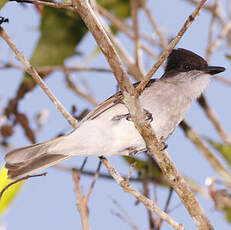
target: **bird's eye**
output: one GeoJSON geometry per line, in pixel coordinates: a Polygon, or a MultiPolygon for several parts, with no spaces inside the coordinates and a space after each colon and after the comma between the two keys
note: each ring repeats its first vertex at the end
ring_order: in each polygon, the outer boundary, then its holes
{"type": "Polygon", "coordinates": [[[191,70],[191,66],[188,64],[184,64],[184,69],[187,71],[191,70]]]}

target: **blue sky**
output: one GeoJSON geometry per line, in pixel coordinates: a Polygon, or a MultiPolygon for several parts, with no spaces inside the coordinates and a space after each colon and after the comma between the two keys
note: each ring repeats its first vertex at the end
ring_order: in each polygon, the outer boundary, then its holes
{"type": "MultiPolygon", "coordinates": [[[[32,230],[49,229],[81,229],[81,221],[76,207],[76,203],[73,180],[71,174],[50,168],[46,177],[32,179],[28,181],[9,210],[0,220],[0,229],[4,229],[4,225],[10,230],[17,229],[32,230]]],[[[91,229],[119,229],[129,229],[130,227],[113,214],[112,210],[118,212],[117,206],[113,205],[112,199],[116,199],[141,229],[148,229],[147,213],[142,204],[135,205],[135,198],[125,192],[112,180],[98,179],[89,203],[91,229]]],[[[1,15],[9,18],[10,23],[3,25],[19,49],[29,58],[39,37],[39,16],[32,6],[21,7],[18,3],[10,2],[1,10],[1,15]]],[[[168,151],[177,166],[183,174],[189,176],[199,183],[204,184],[205,177],[210,176],[218,177],[201,155],[184,136],[181,130],[177,129],[173,135],[168,141],[168,151]]],[[[69,131],[73,130],[38,86],[33,92],[29,93],[20,104],[20,110],[28,114],[30,119],[33,123],[33,115],[43,109],[47,109],[50,113],[49,121],[38,136],[38,142],[50,139],[63,130],[69,131]]],[[[170,36],[174,36],[183,24],[193,9],[191,5],[181,0],[156,0],[155,3],[149,0],[149,6],[155,17],[157,22],[161,24],[163,30],[170,36]]],[[[177,46],[192,50],[204,57],[208,33],[208,25],[211,16],[203,10],[197,19],[191,26],[177,46]]],[[[225,102],[230,95],[230,88],[214,79],[206,92],[209,104],[214,108],[227,132],[231,131],[230,110],[225,102]]],[[[83,79],[87,81],[100,103],[116,91],[116,82],[112,75],[99,73],[76,73],[75,82],[81,85],[83,79]]],[[[46,82],[50,88],[69,111],[73,103],[81,109],[87,107],[92,108],[90,104],[79,98],[69,91],[61,73],[55,73],[50,76],[46,82]]],[[[219,140],[219,137],[197,103],[193,103],[186,119],[198,132],[206,136],[219,140]]],[[[5,106],[9,98],[13,97],[22,77],[22,72],[14,70],[5,70],[0,72],[2,78],[0,88],[1,106],[5,106]]],[[[224,229],[230,228],[221,213],[215,211],[212,202],[198,196],[198,198],[215,228],[224,229]]],[[[218,65],[226,67],[226,71],[222,76],[229,77],[230,72],[229,63],[224,56],[230,52],[223,43],[220,49],[215,52],[211,59],[210,65],[218,65]]],[[[188,229],[197,229],[182,205],[170,214],[175,219],[183,224],[188,229]]],[[[16,134],[9,140],[16,148],[30,143],[24,137],[21,128],[17,127],[16,134]]],[[[126,175],[128,171],[128,167],[120,157],[109,157],[110,162],[121,174],[126,175]]],[[[1,39],[0,44],[0,60],[13,60],[18,63],[14,56],[5,43],[1,39]]],[[[96,49],[95,42],[89,33],[78,49],[83,52],[96,49]]],[[[157,187],[159,206],[163,208],[168,190],[157,187]]],[[[140,30],[149,33],[153,33],[141,11],[139,17],[141,21],[140,30]]],[[[108,66],[103,56],[99,55],[90,65],[101,67],[108,66]]],[[[90,157],[85,168],[93,170],[97,168],[98,162],[97,157],[90,157]]],[[[84,158],[76,157],[69,160],[64,164],[80,167],[84,158]]],[[[132,43],[120,33],[119,37],[131,54],[133,53],[132,43]]],[[[82,189],[86,192],[92,179],[82,175],[81,180],[82,189]]],[[[72,58],[66,62],[71,66],[84,64],[80,58],[72,58]]],[[[152,60],[145,59],[145,67],[147,71],[154,64],[152,60]]],[[[171,206],[172,207],[180,202],[175,193],[171,206]]],[[[3,163],[4,152],[1,148],[0,163],[3,163]]],[[[154,77],[160,77],[164,70],[160,69],[154,77]]],[[[141,190],[141,185],[134,183],[136,189],[141,190]]],[[[107,172],[103,165],[102,172],[107,172]]],[[[164,229],[170,229],[166,224],[164,229]]]]}

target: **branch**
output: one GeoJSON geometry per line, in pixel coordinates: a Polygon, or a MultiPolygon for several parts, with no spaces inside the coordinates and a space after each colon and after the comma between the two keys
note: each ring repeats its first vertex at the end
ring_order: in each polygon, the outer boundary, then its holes
{"type": "Polygon", "coordinates": [[[73,170],[73,179],[75,184],[76,190],[77,207],[80,214],[81,223],[82,223],[83,230],[90,230],[90,228],[88,218],[89,215],[87,203],[85,201],[84,197],[82,195],[80,187],[80,176],[79,178],[80,171],[73,170]]]}
{"type": "MultiPolygon", "coordinates": [[[[114,35],[108,25],[102,20],[98,11],[100,8],[103,9],[98,5],[96,4],[94,0],[90,1],[92,2],[95,15],[97,15],[97,19],[99,20],[99,26],[100,24],[103,28],[108,37],[111,41],[113,44],[119,55],[127,66],[128,68],[128,72],[138,81],[140,81],[143,77],[144,75],[137,66],[134,60],[124,48],[119,41],[114,35]]],[[[110,14],[109,11],[108,14],[110,14]]],[[[105,11],[104,9],[103,11],[105,11]]]]}
{"type": "Polygon", "coordinates": [[[66,77],[65,78],[69,88],[73,91],[78,95],[86,100],[94,106],[97,106],[98,104],[98,103],[95,98],[91,95],[86,93],[75,85],[72,81],[70,74],[66,71],[65,74],[66,77]]]}
{"type": "Polygon", "coordinates": [[[180,124],[180,126],[184,132],[185,134],[200,151],[213,168],[220,176],[226,184],[230,187],[231,185],[231,175],[219,161],[206,145],[201,141],[199,135],[193,129],[186,121],[182,121],[180,124]]]}
{"type": "Polygon", "coordinates": [[[20,3],[27,3],[36,5],[40,5],[52,7],[57,8],[62,8],[70,10],[73,10],[72,5],[73,4],[67,3],[58,3],[47,1],[31,0],[9,0],[13,2],[14,1],[20,3]]]}
{"type": "Polygon", "coordinates": [[[116,200],[112,199],[112,201],[119,210],[121,213],[122,214],[114,212],[111,213],[115,215],[123,221],[130,226],[131,226],[132,229],[136,230],[140,230],[140,229],[136,224],[134,220],[130,217],[126,211],[127,210],[124,210],[116,200]]]}
{"type": "Polygon", "coordinates": [[[209,28],[208,40],[207,45],[205,58],[208,63],[211,56],[211,45],[214,32],[216,17],[215,13],[218,6],[218,0],[215,0],[214,6],[214,10],[212,12],[212,17],[209,28]]]}
{"type": "Polygon", "coordinates": [[[0,202],[1,200],[1,199],[5,191],[11,187],[13,185],[21,181],[26,180],[30,178],[45,176],[48,174],[46,172],[44,173],[33,175],[28,175],[19,179],[16,180],[10,183],[3,188],[0,193],[0,202]]]}
{"type": "MultiPolygon", "coordinates": [[[[170,188],[169,193],[165,206],[164,210],[167,214],[168,212],[169,205],[173,194],[173,190],[174,189],[170,188]]],[[[160,229],[163,223],[163,220],[161,219],[158,224],[157,229],[157,230],[161,230],[160,229]]]]}
{"type": "Polygon", "coordinates": [[[226,78],[222,77],[218,76],[220,77],[215,77],[216,80],[221,82],[229,86],[231,86],[231,80],[230,80],[226,78]]]}
{"type": "Polygon", "coordinates": [[[226,143],[230,144],[231,142],[229,136],[225,131],[218,119],[215,112],[209,105],[204,95],[201,95],[197,100],[197,101],[201,107],[204,111],[207,116],[212,123],[222,140],[226,143]]]}
{"type": "MultiPolygon", "coordinates": [[[[47,66],[35,67],[36,70],[40,73],[48,73],[58,71],[66,72],[64,71],[71,72],[84,72],[82,71],[97,72],[110,73],[112,72],[110,69],[93,67],[83,67],[85,66],[77,67],[70,67],[59,65],[61,66],[47,66]]],[[[0,70],[4,69],[13,68],[24,71],[24,67],[10,62],[2,62],[2,65],[0,66],[0,70]]]]}
{"type": "Polygon", "coordinates": [[[208,46],[207,51],[208,55],[207,53],[207,58],[206,60],[208,61],[211,55],[217,48],[220,44],[223,38],[228,34],[231,29],[231,20],[229,20],[224,26],[221,32],[217,37],[214,42],[211,42],[208,46]]]}
{"type": "MultiPolygon", "coordinates": [[[[134,36],[130,31],[130,27],[124,23],[125,22],[121,20],[111,13],[111,12],[104,8],[99,5],[97,5],[97,9],[101,15],[102,15],[108,20],[109,20],[112,25],[119,30],[125,34],[131,39],[134,40],[134,36]]],[[[154,54],[150,48],[146,46],[147,45],[140,41],[140,48],[141,48],[151,57],[155,60],[159,59],[158,58],[158,56],[154,54]]],[[[118,49],[117,50],[118,52],[118,49]]]]}
{"type": "Polygon", "coordinates": [[[166,48],[168,44],[167,40],[162,32],[159,28],[154,19],[146,3],[146,0],[141,0],[141,5],[146,14],[148,19],[149,19],[150,23],[151,24],[153,29],[156,33],[160,41],[160,44],[164,51],[165,49],[166,48]]]}
{"type": "MultiPolygon", "coordinates": [[[[213,13],[214,12],[215,15],[218,19],[221,25],[225,24],[224,23],[224,15],[221,15],[221,13],[219,9],[218,11],[218,7],[215,12],[214,11],[215,6],[216,8],[216,2],[212,5],[213,4],[208,5],[210,4],[203,5],[205,6],[201,7],[209,12],[213,13]]],[[[198,1],[196,0],[186,0],[189,2],[195,5],[199,4],[198,3],[198,1]]]]}
{"type": "MultiPolygon", "coordinates": [[[[202,186],[192,181],[191,181],[185,177],[185,179],[193,192],[198,194],[206,198],[210,198],[209,197],[207,190],[202,186]]],[[[156,177],[154,176],[147,176],[146,179],[151,182],[162,185],[163,186],[169,186],[168,181],[167,181],[165,176],[156,177]]],[[[61,165],[55,165],[54,168],[64,171],[68,173],[72,173],[73,170],[79,171],[80,169],[78,168],[61,165]]],[[[140,177],[131,177],[130,176],[129,181],[142,183],[144,178],[140,177]]],[[[88,176],[94,177],[95,173],[96,172],[92,171],[84,170],[85,171],[81,171],[81,174],[88,176]]],[[[113,179],[111,175],[101,173],[100,172],[99,177],[105,179],[109,179],[109,180],[113,179]]],[[[122,177],[127,177],[124,175],[122,175],[122,177]]]]}
{"type": "MultiPolygon", "coordinates": [[[[148,180],[147,176],[145,176],[142,181],[143,189],[143,194],[145,197],[150,198],[149,184],[149,180],[148,180]]],[[[149,230],[155,230],[156,228],[155,219],[153,218],[151,210],[149,210],[146,206],[148,216],[149,226],[149,230]]],[[[154,198],[154,201],[157,205],[157,202],[154,198]]],[[[161,220],[163,220],[162,218],[161,220]]]]}
{"type": "MultiPolygon", "coordinates": [[[[132,19],[133,23],[134,39],[135,57],[135,61],[137,68],[141,71],[139,72],[143,73],[142,65],[141,53],[140,46],[139,30],[138,19],[138,15],[137,17],[138,11],[138,1],[136,0],[130,0],[131,12],[132,19]]],[[[143,75],[145,74],[141,74],[143,75]]]]}
{"type": "Polygon", "coordinates": [[[101,157],[101,160],[117,183],[123,188],[125,192],[127,192],[131,194],[135,197],[141,202],[150,210],[154,212],[161,218],[171,225],[174,229],[178,229],[181,230],[185,229],[182,225],[178,223],[170,217],[157,206],[154,202],[143,195],[139,192],[134,189],[129,182],[129,181],[120,176],[120,174],[115,170],[107,159],[103,157],[101,157]]]}

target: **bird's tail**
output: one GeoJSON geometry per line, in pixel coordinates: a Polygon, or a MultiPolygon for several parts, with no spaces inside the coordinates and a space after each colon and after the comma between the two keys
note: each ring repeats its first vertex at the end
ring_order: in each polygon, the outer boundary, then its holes
{"type": "Polygon", "coordinates": [[[18,179],[30,174],[34,173],[38,171],[56,164],[66,159],[72,157],[69,155],[65,155],[62,146],[65,146],[65,141],[67,137],[66,136],[62,137],[59,137],[39,144],[35,144],[30,146],[16,149],[6,154],[5,159],[6,163],[5,166],[8,170],[8,177],[11,179],[18,179]]]}

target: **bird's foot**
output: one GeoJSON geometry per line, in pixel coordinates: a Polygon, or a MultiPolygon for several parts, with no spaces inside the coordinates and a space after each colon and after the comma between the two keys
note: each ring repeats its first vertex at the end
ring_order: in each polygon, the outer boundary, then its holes
{"type": "Polygon", "coordinates": [[[4,17],[0,16],[0,25],[4,23],[9,23],[9,19],[4,17]]]}
{"type": "Polygon", "coordinates": [[[133,147],[128,147],[130,148],[125,149],[129,151],[129,156],[132,156],[133,157],[137,155],[138,151],[133,147]]]}
{"type": "Polygon", "coordinates": [[[152,112],[151,114],[148,110],[144,109],[145,120],[152,122],[153,120],[153,119],[152,112]]]}
{"type": "Polygon", "coordinates": [[[160,151],[162,151],[166,149],[167,149],[168,146],[169,145],[164,142],[164,137],[162,136],[161,135],[160,139],[162,147],[161,146],[160,151]]]}
{"type": "MultiPolygon", "coordinates": [[[[126,118],[126,120],[130,121],[132,120],[131,117],[130,113],[126,113],[128,114],[123,114],[115,116],[111,119],[114,121],[119,121],[124,118],[126,118]]],[[[145,120],[152,122],[153,121],[152,112],[151,114],[148,110],[144,109],[145,120]]]]}
{"type": "MultiPolygon", "coordinates": [[[[144,109],[144,112],[145,120],[148,121],[152,122],[153,121],[152,112],[151,114],[148,110],[144,109]]],[[[131,116],[129,112],[126,116],[126,119],[129,121],[131,121],[131,116]]]]}

